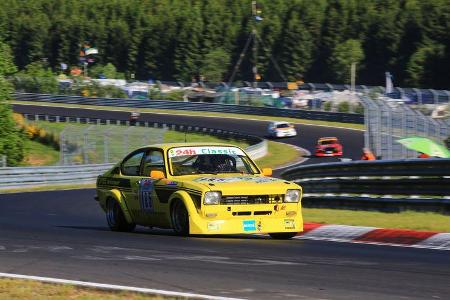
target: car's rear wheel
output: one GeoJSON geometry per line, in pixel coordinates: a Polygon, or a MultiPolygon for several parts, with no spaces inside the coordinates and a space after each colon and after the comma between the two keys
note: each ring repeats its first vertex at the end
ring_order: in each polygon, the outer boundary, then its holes
{"type": "Polygon", "coordinates": [[[179,200],[176,200],[172,207],[171,213],[172,225],[173,228],[176,234],[183,236],[187,236],[189,233],[189,215],[187,210],[183,202],[179,200]]]}
{"type": "Polygon", "coordinates": [[[133,231],[136,225],[136,224],[132,223],[128,223],[119,204],[115,200],[111,198],[107,200],[106,211],[106,217],[109,228],[114,231],[119,231],[128,232],[133,231]]]}
{"type": "Polygon", "coordinates": [[[281,240],[291,239],[292,238],[298,234],[297,232],[288,232],[284,233],[270,233],[268,234],[272,237],[270,238],[281,240]]]}

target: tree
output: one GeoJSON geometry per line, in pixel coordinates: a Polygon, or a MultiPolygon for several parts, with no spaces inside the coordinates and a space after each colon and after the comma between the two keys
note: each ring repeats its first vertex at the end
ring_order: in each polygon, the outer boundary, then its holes
{"type": "Polygon", "coordinates": [[[35,61],[25,67],[25,70],[21,71],[17,74],[16,89],[22,89],[27,92],[44,93],[58,93],[58,82],[55,75],[53,73],[48,67],[45,62],[41,61],[35,61]]]}
{"type": "Polygon", "coordinates": [[[445,46],[438,44],[433,45],[425,45],[419,48],[411,57],[406,69],[407,78],[406,82],[412,86],[432,86],[434,81],[439,80],[439,78],[435,78],[434,71],[439,69],[445,59],[445,46]]]}
{"type": "Polygon", "coordinates": [[[117,72],[117,70],[115,66],[111,63],[107,63],[105,66],[101,65],[96,65],[92,67],[89,71],[89,73],[90,77],[95,78],[100,78],[100,76],[104,76],[105,78],[112,79],[124,79],[124,74],[117,72]]]}
{"type": "MultiPolygon", "coordinates": [[[[24,136],[17,127],[13,118],[12,117],[12,111],[10,105],[3,100],[0,100],[0,127],[1,131],[0,140],[0,155],[6,155],[7,159],[7,166],[16,166],[23,160],[24,156],[24,136]]],[[[1,99],[4,99],[9,96],[8,93],[12,90],[7,81],[2,77],[0,77],[0,95],[1,99]]]]}
{"type": "Polygon", "coordinates": [[[11,49],[7,44],[0,41],[0,76],[7,76],[11,75],[16,72],[17,72],[17,68],[14,64],[13,61],[13,57],[11,53],[11,49]]]}
{"type": "Polygon", "coordinates": [[[212,50],[208,53],[205,56],[200,70],[200,74],[206,77],[207,80],[211,82],[221,82],[224,80],[224,76],[227,71],[228,67],[230,63],[230,55],[222,48],[217,48],[212,50]]]}
{"type": "Polygon", "coordinates": [[[352,63],[356,63],[357,68],[364,58],[364,53],[360,41],[352,39],[349,39],[343,43],[338,45],[334,48],[333,52],[329,65],[331,66],[336,80],[341,82],[350,83],[350,71],[352,63]]]}

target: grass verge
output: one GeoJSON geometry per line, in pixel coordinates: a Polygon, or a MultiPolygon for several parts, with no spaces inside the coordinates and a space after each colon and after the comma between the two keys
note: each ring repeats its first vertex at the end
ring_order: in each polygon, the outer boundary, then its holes
{"type": "Polygon", "coordinates": [[[389,213],[370,211],[358,211],[352,210],[303,208],[303,216],[305,222],[361,226],[366,226],[384,228],[390,228],[431,231],[450,232],[450,216],[431,212],[423,212],[407,211],[396,213],[389,213]]]}
{"type": "MultiPolygon", "coordinates": [[[[209,112],[199,112],[179,110],[151,109],[137,108],[109,107],[109,110],[126,111],[138,111],[144,113],[155,113],[175,115],[205,116],[213,117],[232,118],[243,119],[250,120],[248,119],[267,121],[268,119],[276,121],[286,121],[297,124],[316,125],[334,127],[339,127],[360,130],[364,130],[364,125],[362,124],[345,123],[303,119],[279,117],[250,115],[229,113],[209,112]]],[[[86,108],[100,110],[108,110],[108,107],[102,106],[67,104],[59,104],[48,102],[17,101],[16,101],[11,101],[12,104],[25,104],[41,106],[61,107],[76,108],[86,108]]]]}
{"type": "Polygon", "coordinates": [[[37,166],[54,165],[58,163],[59,159],[59,151],[55,150],[54,148],[32,140],[25,140],[25,159],[21,162],[21,166],[37,166]]]}
{"type": "Polygon", "coordinates": [[[107,291],[103,290],[76,286],[64,284],[55,284],[45,283],[37,281],[0,278],[0,299],[22,300],[23,299],[45,300],[49,299],[58,300],[74,299],[91,300],[99,300],[97,299],[110,300],[128,299],[131,300],[144,300],[176,299],[173,298],[157,296],[126,292],[107,291]]]}

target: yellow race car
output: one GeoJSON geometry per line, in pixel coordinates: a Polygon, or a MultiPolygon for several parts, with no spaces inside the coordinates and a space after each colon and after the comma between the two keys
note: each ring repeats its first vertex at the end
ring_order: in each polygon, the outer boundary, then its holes
{"type": "Polygon", "coordinates": [[[254,234],[267,233],[274,239],[288,239],[303,231],[303,223],[301,211],[302,188],[295,183],[271,177],[272,169],[260,169],[240,147],[224,144],[201,144],[164,144],[147,146],[136,150],[127,155],[124,159],[97,179],[97,200],[105,212],[109,227],[116,231],[132,231],[136,225],[165,228],[172,228],[179,235],[199,234],[203,235],[230,234],[254,234]]]}

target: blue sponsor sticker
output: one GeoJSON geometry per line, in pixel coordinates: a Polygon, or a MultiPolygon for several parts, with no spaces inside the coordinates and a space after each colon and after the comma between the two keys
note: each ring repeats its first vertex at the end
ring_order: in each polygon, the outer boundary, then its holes
{"type": "Polygon", "coordinates": [[[256,229],[256,224],[255,220],[243,220],[243,230],[246,231],[255,231],[256,229]]]}

